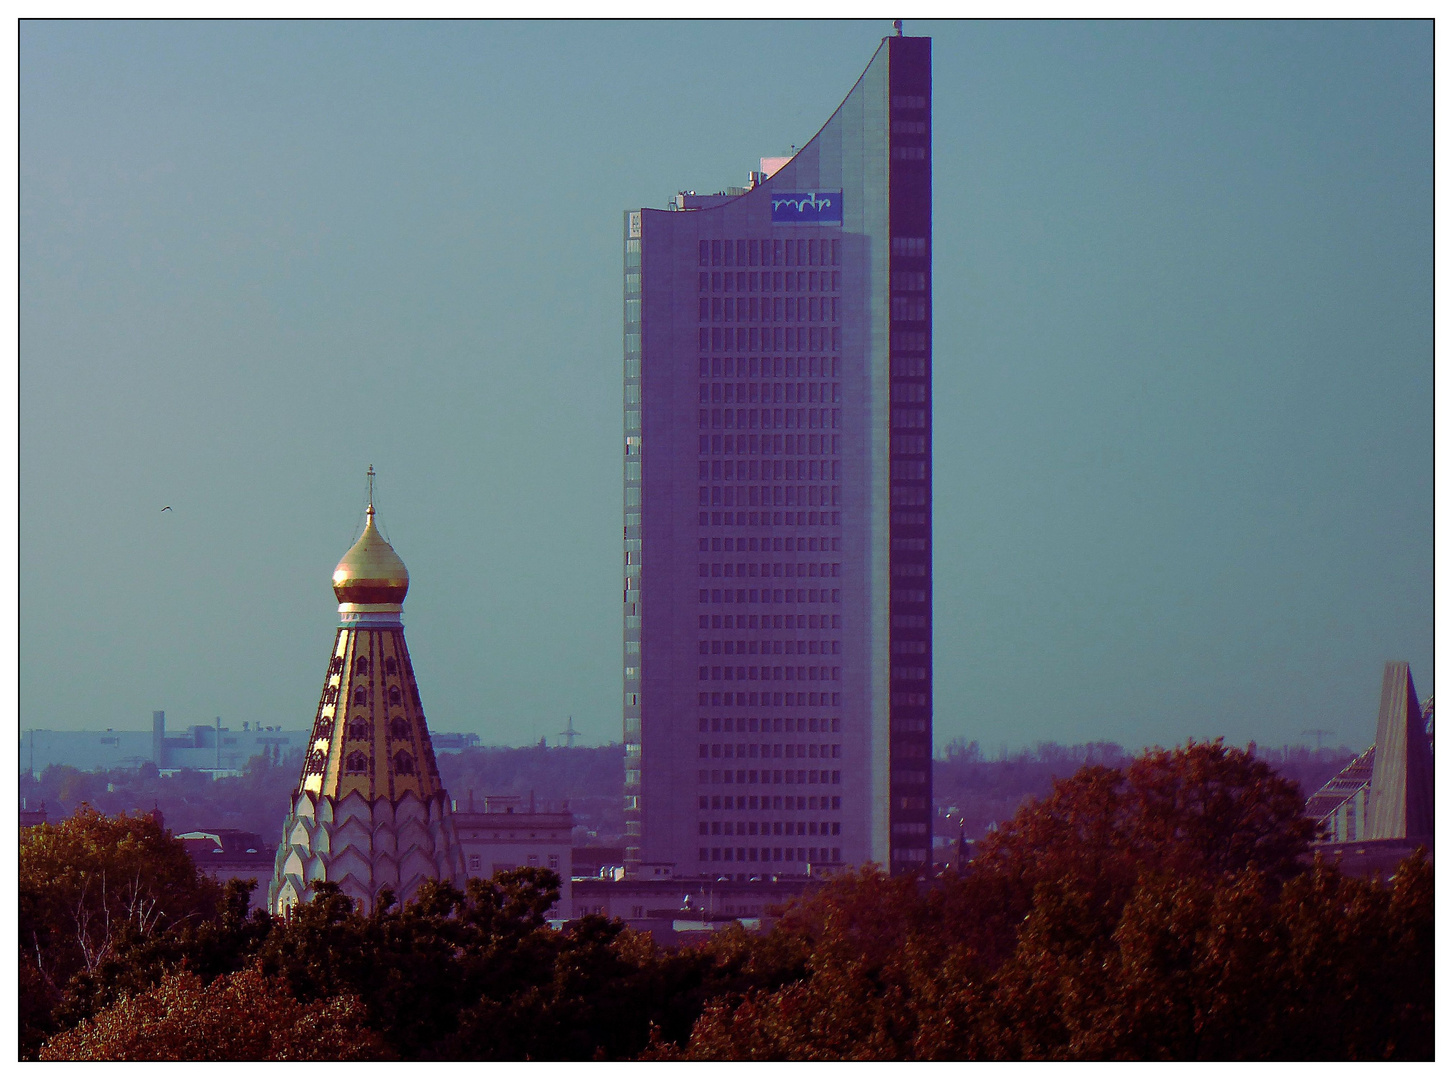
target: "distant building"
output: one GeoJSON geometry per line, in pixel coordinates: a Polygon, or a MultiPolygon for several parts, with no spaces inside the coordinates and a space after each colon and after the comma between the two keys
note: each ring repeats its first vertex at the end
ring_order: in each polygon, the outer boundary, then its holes
{"type": "Polygon", "coordinates": [[[520,796],[488,796],[483,799],[478,810],[471,806],[461,809],[455,803],[454,820],[467,878],[489,878],[499,872],[527,866],[547,868],[557,873],[561,880],[561,897],[548,918],[563,920],[572,909],[572,815],[566,810],[537,811],[531,798],[528,806],[520,796]]]}
{"type": "Polygon", "coordinates": [[[195,831],[177,834],[197,868],[221,883],[234,878],[254,881],[250,897],[250,908],[258,910],[266,910],[267,894],[273,868],[274,848],[266,843],[255,833],[229,829],[195,831]]]}
{"type": "Polygon", "coordinates": [[[706,938],[718,930],[739,923],[750,929],[767,929],[791,900],[812,894],[824,884],[821,878],[755,876],[743,881],[733,876],[687,878],[633,876],[578,878],[573,882],[572,919],[594,914],[620,919],[634,929],[648,931],[659,945],[687,944],[706,938]]]}
{"type": "Polygon", "coordinates": [[[1375,742],[1306,801],[1306,813],[1317,822],[1322,833],[1316,848],[1351,872],[1385,874],[1420,845],[1432,853],[1434,834],[1434,775],[1432,750],[1433,698],[1420,705],[1407,662],[1388,662],[1385,668],[1375,742]]]}
{"type": "Polygon", "coordinates": [[[154,711],[152,730],[99,730],[65,731],[35,728],[20,733],[19,766],[38,776],[50,765],[70,766],[84,771],[135,767],[151,761],[163,772],[188,769],[233,776],[243,769],[250,758],[266,754],[280,757],[304,744],[307,734],[305,730],[284,731],[277,727],[265,727],[245,721],[241,731],[222,725],[219,717],[213,724],[191,725],[178,735],[167,735],[164,711],[154,711]]]}
{"type": "Polygon", "coordinates": [[[438,732],[433,734],[432,739],[436,754],[449,753],[460,753],[467,749],[480,746],[480,737],[473,733],[438,732]]]}
{"type": "Polygon", "coordinates": [[[313,881],[336,882],[364,911],[373,909],[380,891],[388,888],[400,903],[411,899],[425,880],[438,879],[464,886],[465,875],[451,802],[442,784],[404,634],[402,606],[410,582],[404,563],[376,528],[369,467],[370,495],[364,531],[333,571],[333,588],[339,603],[337,631],[299,780],[283,825],[269,896],[269,910],[284,915],[296,904],[314,897],[313,881]]]}
{"type": "Polygon", "coordinates": [[[22,832],[27,828],[46,823],[47,819],[46,807],[43,801],[35,808],[29,808],[27,798],[22,798],[19,813],[19,825],[22,832]]]}

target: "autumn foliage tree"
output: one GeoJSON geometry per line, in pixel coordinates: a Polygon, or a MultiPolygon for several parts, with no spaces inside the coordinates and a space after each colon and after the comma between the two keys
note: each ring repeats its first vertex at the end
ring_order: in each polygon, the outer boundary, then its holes
{"type": "Polygon", "coordinates": [[[823,1060],[1431,1058],[1433,874],[1421,855],[1407,860],[1388,883],[1347,876],[1310,856],[1312,833],[1297,787],[1248,753],[1214,742],[1149,753],[1123,767],[1086,766],[990,835],[964,872],[922,882],[867,869],[835,879],[789,909],[767,935],[729,930],[696,947],[669,949],[598,915],[556,931],[544,919],[560,888],[553,871],[524,867],[458,887],[432,882],[405,905],[385,896],[366,914],[327,882],[285,921],[248,913],[246,890],[234,883],[220,896],[154,824],[90,815],[32,834],[22,851],[22,1053],[47,1037],[46,1058],[118,1058],[687,1059],[823,1060]]]}
{"type": "Polygon", "coordinates": [[[47,1042],[40,1052],[41,1060],[141,1061],[374,1060],[392,1056],[387,1046],[370,1027],[367,1012],[355,997],[343,996],[303,1005],[291,993],[285,980],[266,976],[255,966],[207,982],[186,969],[164,977],[157,986],[121,1000],[47,1042]]]}
{"type": "Polygon", "coordinates": [[[194,866],[183,846],[148,815],[108,817],[85,806],[60,823],[36,825],[23,834],[19,862],[19,962],[21,987],[21,1049],[34,1045],[77,998],[90,1000],[116,982],[120,971],[136,954],[161,938],[201,924],[217,914],[223,890],[194,866]]]}
{"type": "Polygon", "coordinates": [[[1409,859],[1388,885],[1346,876],[1308,856],[1313,830],[1296,787],[1248,753],[1215,742],[1146,754],[1125,768],[1084,767],[991,836],[967,871],[920,890],[868,870],[797,905],[772,933],[804,956],[805,977],[774,989],[759,989],[710,1003],[684,1044],[658,1036],[647,1055],[661,1059],[1128,1059],[1425,1058],[1432,1054],[1432,877],[1425,860],[1409,859]]]}

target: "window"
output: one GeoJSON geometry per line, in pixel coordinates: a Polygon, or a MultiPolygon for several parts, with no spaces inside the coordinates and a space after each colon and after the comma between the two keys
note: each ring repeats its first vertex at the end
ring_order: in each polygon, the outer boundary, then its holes
{"type": "Polygon", "coordinates": [[[367,740],[370,734],[368,722],[361,718],[356,718],[349,722],[348,733],[348,738],[356,740],[367,740]]]}
{"type": "Polygon", "coordinates": [[[553,854],[548,857],[548,864],[550,869],[558,871],[560,862],[559,856],[553,854]]]}
{"type": "Polygon", "coordinates": [[[388,692],[390,704],[400,704],[402,700],[401,692],[398,686],[391,686],[388,692]]]}
{"type": "Polygon", "coordinates": [[[472,871],[482,870],[481,856],[477,854],[472,854],[468,856],[468,868],[472,871]]]}
{"type": "Polygon", "coordinates": [[[369,661],[367,657],[357,657],[354,662],[354,669],[356,675],[366,676],[369,672],[369,661]]]}
{"type": "Polygon", "coordinates": [[[395,674],[397,670],[397,660],[391,657],[385,660],[385,673],[391,676],[395,674]]]}
{"type": "Polygon", "coordinates": [[[391,721],[390,730],[392,738],[401,740],[410,738],[410,730],[407,721],[402,717],[396,717],[391,721]]]}
{"type": "Polygon", "coordinates": [[[354,703],[360,705],[367,704],[368,698],[368,694],[367,687],[363,686],[358,686],[354,692],[354,703]]]}
{"type": "Polygon", "coordinates": [[[411,755],[406,751],[400,750],[394,755],[393,762],[395,773],[399,775],[414,775],[414,761],[411,755]]]}
{"type": "Polygon", "coordinates": [[[364,773],[368,771],[368,756],[362,751],[355,750],[348,755],[345,761],[345,772],[352,774],[364,773]]]}

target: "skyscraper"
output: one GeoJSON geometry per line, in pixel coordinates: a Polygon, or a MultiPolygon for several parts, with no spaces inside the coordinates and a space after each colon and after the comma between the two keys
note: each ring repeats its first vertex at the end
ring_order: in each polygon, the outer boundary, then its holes
{"type": "Polygon", "coordinates": [[[389,889],[400,902],[411,899],[425,880],[436,877],[462,887],[466,878],[450,800],[441,782],[403,632],[402,605],[410,582],[404,563],[378,531],[370,493],[365,529],[334,570],[333,584],[340,620],[302,769],[284,825],[269,893],[269,909],[280,915],[313,896],[313,880],[335,882],[366,911],[374,906],[382,889],[389,889]]]}
{"type": "Polygon", "coordinates": [[[901,874],[923,867],[931,852],[931,75],[929,38],[885,38],[855,86],[820,131],[789,159],[765,157],[744,186],[710,196],[682,193],[665,210],[642,208],[625,214],[624,718],[628,871],[647,863],[674,863],[678,874],[789,874],[872,861],[901,874]]]}

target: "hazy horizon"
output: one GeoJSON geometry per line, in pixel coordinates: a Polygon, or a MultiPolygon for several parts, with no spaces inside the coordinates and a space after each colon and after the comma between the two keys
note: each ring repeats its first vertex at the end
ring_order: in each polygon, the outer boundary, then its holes
{"type": "MultiPolygon", "coordinates": [[[[888,22],[82,22],[19,23],[19,728],[142,730],[164,708],[170,730],[207,722],[307,728],[315,711],[337,619],[328,575],[362,527],[366,467],[377,468],[380,521],[413,578],[403,618],[431,730],[475,732],[492,745],[554,744],[568,717],[590,744],[620,741],[621,225],[623,210],[742,183],[759,158],[804,145],[851,89],[888,22]]],[[[1433,39],[1431,22],[907,22],[907,33],[935,38],[935,745],[1112,741],[1128,748],[1209,736],[1294,744],[1319,727],[1333,746],[1371,744],[1385,660],[1409,660],[1420,697],[1433,690],[1433,39]]]]}

